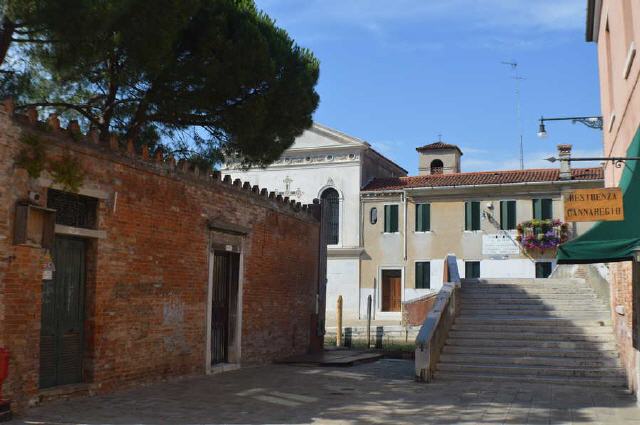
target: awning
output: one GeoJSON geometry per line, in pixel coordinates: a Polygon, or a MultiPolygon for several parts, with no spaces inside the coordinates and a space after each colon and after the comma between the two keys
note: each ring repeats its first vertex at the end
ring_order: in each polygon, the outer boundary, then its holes
{"type": "MultiPolygon", "coordinates": [[[[625,167],[619,184],[623,194],[624,211],[625,221],[607,221],[599,222],[582,235],[575,239],[560,245],[557,255],[558,263],[563,264],[592,263],[623,261],[633,259],[633,249],[640,246],[640,166],[636,160],[624,162],[625,167]]],[[[627,157],[640,157],[640,128],[636,134],[627,151],[627,157]]]]}

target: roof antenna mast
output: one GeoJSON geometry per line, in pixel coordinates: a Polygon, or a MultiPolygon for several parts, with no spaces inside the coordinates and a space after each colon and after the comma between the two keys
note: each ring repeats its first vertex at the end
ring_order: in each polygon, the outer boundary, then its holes
{"type": "Polygon", "coordinates": [[[501,62],[502,64],[510,66],[513,73],[512,79],[514,79],[516,83],[515,86],[516,108],[516,113],[517,125],[519,133],[520,153],[520,170],[524,169],[524,159],[523,138],[523,134],[521,114],[521,81],[525,79],[519,75],[518,68],[518,63],[514,60],[510,62],[506,61],[501,62]]]}

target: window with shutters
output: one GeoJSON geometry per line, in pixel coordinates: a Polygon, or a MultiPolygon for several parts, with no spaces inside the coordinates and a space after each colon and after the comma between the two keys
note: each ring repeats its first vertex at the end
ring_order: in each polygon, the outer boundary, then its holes
{"type": "Polygon", "coordinates": [[[465,231],[473,231],[480,230],[480,202],[476,201],[469,201],[465,203],[465,231]]]}
{"type": "Polygon", "coordinates": [[[326,236],[326,244],[331,245],[335,245],[339,243],[339,194],[334,188],[328,188],[322,193],[321,197],[326,209],[325,216],[327,229],[326,236]]]}
{"type": "Polygon", "coordinates": [[[512,230],[516,229],[516,201],[500,201],[500,226],[501,230],[512,230]]]}
{"type": "Polygon", "coordinates": [[[426,232],[431,230],[430,225],[430,204],[416,204],[415,230],[417,232],[426,232]]]}
{"type": "Polygon", "coordinates": [[[533,199],[533,218],[539,220],[547,220],[553,218],[552,207],[552,199],[544,198],[546,199],[533,199]]]}
{"type": "Polygon", "coordinates": [[[415,262],[415,289],[430,289],[430,262],[415,262]]]}
{"type": "Polygon", "coordinates": [[[480,278],[480,262],[478,261],[465,261],[465,278],[480,278]]]}
{"type": "Polygon", "coordinates": [[[399,205],[384,205],[384,233],[398,233],[398,217],[399,205]]]}
{"type": "Polygon", "coordinates": [[[550,262],[537,262],[535,265],[535,272],[536,278],[548,278],[550,275],[552,271],[552,263],[550,262]]]}

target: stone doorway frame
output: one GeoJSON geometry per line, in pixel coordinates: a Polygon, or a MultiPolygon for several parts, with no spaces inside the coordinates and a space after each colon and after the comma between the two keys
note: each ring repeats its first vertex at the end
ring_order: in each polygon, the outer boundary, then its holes
{"type": "Polygon", "coordinates": [[[244,272],[244,256],[246,250],[244,248],[245,236],[249,233],[249,229],[230,224],[210,220],[208,225],[209,229],[208,267],[206,313],[205,326],[206,326],[205,339],[205,374],[214,374],[236,369],[240,367],[242,356],[241,348],[242,344],[243,302],[244,272]],[[236,311],[237,316],[234,324],[235,328],[235,339],[229,342],[229,355],[228,362],[215,365],[211,364],[212,357],[211,348],[212,300],[214,261],[216,251],[232,252],[239,255],[238,288],[236,311]]]}

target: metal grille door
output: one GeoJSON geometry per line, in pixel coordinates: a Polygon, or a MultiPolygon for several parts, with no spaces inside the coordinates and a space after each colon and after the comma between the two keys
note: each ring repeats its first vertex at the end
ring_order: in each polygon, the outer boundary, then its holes
{"type": "Polygon", "coordinates": [[[228,362],[229,350],[229,341],[234,340],[234,334],[235,328],[233,325],[236,319],[235,308],[232,308],[232,302],[237,302],[237,298],[239,270],[239,256],[237,253],[221,252],[216,251],[214,255],[212,296],[211,327],[211,363],[214,364],[228,362]]]}

